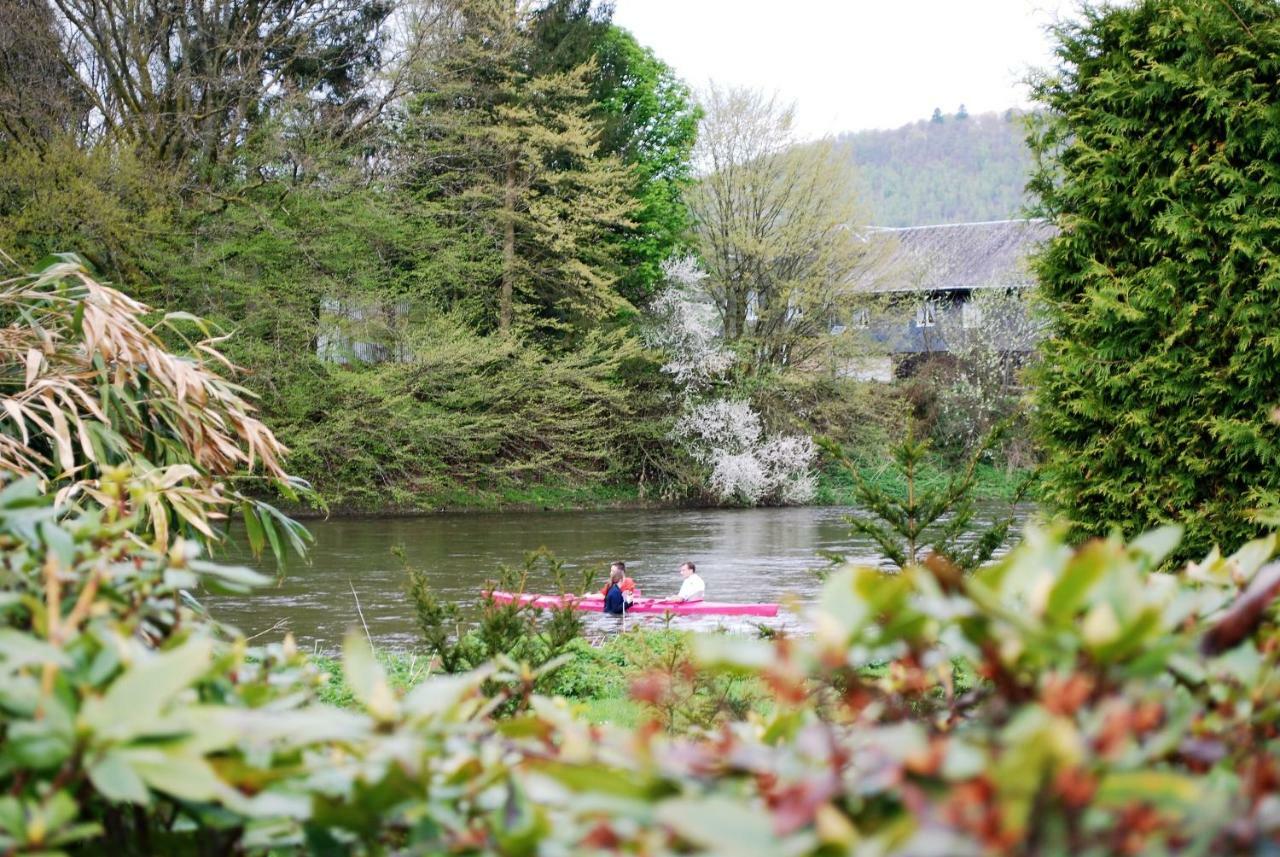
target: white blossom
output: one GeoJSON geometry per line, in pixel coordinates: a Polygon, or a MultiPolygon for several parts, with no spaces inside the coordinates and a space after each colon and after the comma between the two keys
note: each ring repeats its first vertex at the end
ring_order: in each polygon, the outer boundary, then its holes
{"type": "Polygon", "coordinates": [[[651,302],[650,311],[653,321],[646,335],[647,345],[666,351],[670,358],[662,369],[674,377],[678,385],[687,388],[703,388],[722,376],[732,365],[733,355],[719,345],[719,326],[714,306],[706,299],[700,283],[707,277],[692,257],[682,257],[664,262],[664,274],[668,286],[651,302]]]}
{"type": "Polygon", "coordinates": [[[811,501],[817,485],[811,469],[816,451],[810,438],[799,436],[766,436],[760,415],[745,398],[718,397],[709,392],[717,382],[723,382],[733,362],[733,354],[720,345],[720,330],[714,306],[707,300],[701,284],[706,275],[691,257],[670,260],[664,267],[667,285],[650,306],[651,323],[646,337],[648,346],[664,350],[670,357],[662,370],[672,375],[682,393],[681,414],[672,433],[692,457],[709,469],[708,488],[720,500],[752,505],[764,502],[801,503],[811,501]]]}
{"type": "Polygon", "coordinates": [[[752,504],[768,501],[787,503],[802,503],[811,500],[816,488],[816,481],[811,470],[815,454],[813,440],[802,436],[785,436],[765,437],[759,415],[746,400],[713,399],[700,402],[686,401],[685,410],[675,428],[676,438],[683,442],[693,457],[710,468],[709,488],[720,499],[752,504]]]}

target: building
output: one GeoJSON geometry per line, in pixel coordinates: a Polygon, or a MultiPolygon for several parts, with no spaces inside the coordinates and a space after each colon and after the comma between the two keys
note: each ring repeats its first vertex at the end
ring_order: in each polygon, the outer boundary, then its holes
{"type": "Polygon", "coordinates": [[[1029,262],[1037,248],[1055,233],[1055,228],[1044,220],[1008,220],[897,228],[872,228],[867,232],[868,254],[853,281],[854,290],[865,298],[853,312],[848,327],[864,331],[889,356],[873,371],[860,373],[872,378],[888,374],[906,375],[924,356],[958,351],[969,338],[981,334],[999,350],[1013,354],[1029,352],[1033,348],[1038,329],[1026,315],[1026,301],[992,302],[993,295],[1014,295],[1035,285],[1029,262]],[[1016,307],[993,318],[989,308],[996,305],[1016,307]]]}

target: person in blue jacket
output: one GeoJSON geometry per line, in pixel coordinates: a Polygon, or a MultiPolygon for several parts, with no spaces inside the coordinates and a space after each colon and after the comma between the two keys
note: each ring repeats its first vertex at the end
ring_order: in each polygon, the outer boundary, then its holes
{"type": "Polygon", "coordinates": [[[603,612],[612,615],[623,615],[625,608],[625,599],[621,586],[625,574],[623,570],[616,566],[611,569],[610,582],[605,595],[603,606],[603,612]]]}

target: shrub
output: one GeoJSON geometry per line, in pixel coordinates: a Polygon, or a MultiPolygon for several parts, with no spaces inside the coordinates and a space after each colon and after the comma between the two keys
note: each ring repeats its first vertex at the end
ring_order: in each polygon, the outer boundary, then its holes
{"type": "MultiPolygon", "coordinates": [[[[981,459],[1001,438],[999,427],[988,434],[983,443],[970,452],[968,460],[940,486],[920,478],[929,456],[930,444],[915,437],[914,423],[910,423],[905,437],[888,450],[901,486],[868,480],[835,442],[822,441],[829,458],[838,464],[852,481],[853,498],[861,510],[845,518],[854,533],[868,537],[889,562],[901,569],[923,562],[935,563],[937,568],[947,567],[958,573],[971,571],[989,560],[1005,544],[1014,519],[1015,505],[1022,500],[1031,483],[1031,476],[1020,480],[1009,497],[1009,510],[983,525],[975,525],[977,468],[981,459]]],[[[834,564],[843,564],[844,556],[828,554],[834,564]]]]}
{"type": "MultiPolygon", "coordinates": [[[[584,628],[583,614],[571,606],[545,609],[515,600],[504,603],[495,600],[486,591],[479,618],[473,623],[465,621],[457,603],[440,601],[430,589],[426,575],[415,570],[409,572],[409,593],[414,602],[421,642],[426,655],[446,673],[470,672],[500,658],[523,664],[537,672],[539,687],[545,687],[568,658],[564,657],[573,644],[581,640],[584,628]]],[[[524,594],[528,577],[540,568],[551,579],[558,594],[586,592],[591,586],[593,571],[585,569],[576,586],[567,586],[563,563],[544,551],[527,554],[523,568],[501,567],[497,581],[490,582],[489,589],[524,594]]],[[[486,689],[495,695],[498,687],[493,684],[486,689]]]]}
{"type": "MultiPolygon", "coordinates": [[[[1153,574],[1177,544],[1177,531],[1158,530],[1131,543],[1097,540],[1073,552],[1055,532],[1035,532],[1004,560],[965,578],[939,578],[915,565],[889,578],[875,569],[845,569],[824,586],[811,638],[767,641],[708,634],[654,650],[681,682],[697,675],[769,688],[771,709],[729,693],[711,731],[618,730],[577,721],[565,705],[533,694],[534,673],[486,666],[475,672],[432,676],[405,695],[395,690],[359,634],[347,637],[342,670],[355,707],[345,712],[314,703],[320,677],[289,642],[252,651],[198,614],[180,593],[198,581],[241,587],[258,581],[254,573],[205,563],[184,547],[160,554],[127,535],[128,520],[88,511],[63,520],[29,480],[0,492],[1,587],[4,627],[0,637],[0,847],[11,853],[479,853],[508,855],[617,849],[649,853],[824,854],[852,849],[871,854],[923,852],[1134,853],[1181,850],[1256,853],[1279,835],[1280,771],[1275,745],[1280,719],[1280,634],[1272,601],[1280,586],[1273,536],[1170,574],[1153,574]],[[504,688],[494,697],[480,691],[487,681],[504,688]]],[[[642,683],[638,692],[663,707],[665,688],[642,683]]]]}
{"type": "Polygon", "coordinates": [[[1045,448],[1045,498],[1073,523],[1075,537],[1104,534],[1113,526],[1136,532],[1163,522],[1182,521],[1188,527],[1183,556],[1201,554],[1214,542],[1238,542],[1253,530],[1253,511],[1276,503],[1280,485],[1280,430],[1271,418],[1280,382],[1280,340],[1274,335],[1280,296],[1280,139],[1275,130],[1280,101],[1280,21],[1273,3],[1256,0],[1145,0],[1132,4],[1101,4],[1057,28],[1059,70],[1036,81],[1034,92],[1046,111],[1031,140],[1040,163],[1032,185],[1043,212],[1061,228],[1036,265],[1053,335],[1043,343],[1044,366],[1037,374],[1038,430],[1045,448]]]}
{"type": "Polygon", "coordinates": [[[0,470],[39,478],[43,489],[57,493],[60,501],[110,507],[138,516],[136,526],[164,550],[172,533],[214,541],[217,522],[236,509],[241,512],[250,545],[256,553],[269,544],[281,560],[286,539],[299,551],[307,533],[259,497],[272,488],[294,500],[309,495],[309,485],[286,474],[281,461],[287,450],[257,416],[249,393],[218,373],[234,367],[215,347],[220,339],[204,320],[177,312],[153,319],[149,308],[95,279],[78,256],[65,255],[47,258],[37,273],[0,281],[0,363],[9,368],[0,395],[0,470]]]}

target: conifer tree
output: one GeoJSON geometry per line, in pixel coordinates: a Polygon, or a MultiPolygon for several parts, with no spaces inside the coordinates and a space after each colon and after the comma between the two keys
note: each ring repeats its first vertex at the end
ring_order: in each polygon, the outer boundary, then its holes
{"type": "Polygon", "coordinates": [[[618,275],[614,242],[618,227],[627,224],[633,203],[627,194],[628,171],[619,158],[599,153],[600,126],[591,116],[588,63],[566,72],[536,73],[530,66],[529,20],[520,7],[509,0],[449,0],[432,25],[441,29],[438,55],[428,58],[405,127],[417,181],[425,200],[459,222],[470,224],[487,251],[490,288],[482,299],[492,323],[504,333],[519,328],[561,330],[610,315],[626,305],[611,288],[618,275]]]}
{"type": "Polygon", "coordinates": [[[1062,229],[1038,261],[1038,274],[1053,328],[1038,376],[1038,422],[1046,453],[1045,483],[1050,504],[1073,521],[1078,536],[1105,534],[1113,526],[1134,533],[1171,520],[1187,525],[1183,555],[1202,555],[1212,543],[1231,545],[1256,533],[1255,512],[1274,504],[1280,487],[1280,431],[1272,416],[1280,394],[1280,169],[1280,20],[1274,3],[1257,0],[1143,0],[1131,6],[1099,5],[1057,29],[1059,69],[1035,82],[1035,96],[1048,109],[1032,137],[1039,164],[1032,186],[1044,212],[1062,229]]]}

